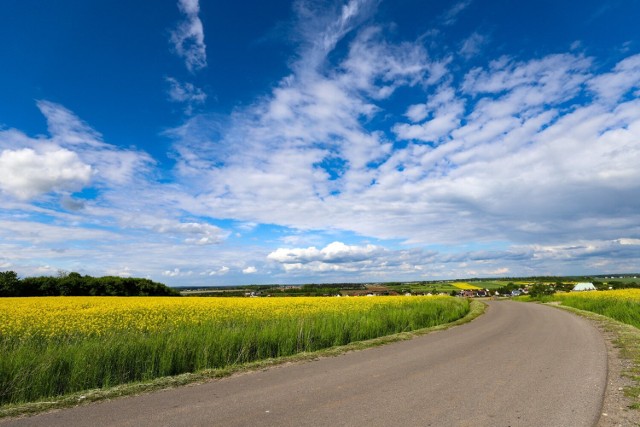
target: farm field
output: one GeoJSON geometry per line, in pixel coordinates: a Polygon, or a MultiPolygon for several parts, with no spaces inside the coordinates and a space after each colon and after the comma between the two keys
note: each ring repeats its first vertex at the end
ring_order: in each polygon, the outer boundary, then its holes
{"type": "Polygon", "coordinates": [[[545,300],[558,301],[565,305],[580,309],[594,312],[634,326],[640,329],[640,289],[624,289],[620,290],[562,293],[557,293],[545,300]]]}
{"type": "Polygon", "coordinates": [[[477,286],[471,284],[467,282],[455,282],[451,284],[456,288],[463,290],[477,290],[484,289],[477,286]]]}
{"type": "Polygon", "coordinates": [[[29,402],[69,393],[213,368],[221,368],[253,361],[311,351],[410,330],[433,326],[457,320],[469,312],[469,302],[464,299],[445,297],[313,298],[224,298],[108,297],[34,297],[0,299],[0,396],[0,405],[29,402]]]}
{"type": "Polygon", "coordinates": [[[446,281],[430,283],[416,282],[410,282],[398,284],[384,284],[388,289],[398,292],[405,290],[409,290],[415,293],[429,292],[432,293],[449,293],[453,291],[459,292],[465,289],[473,290],[484,289],[494,290],[506,285],[508,281],[486,281],[463,282],[451,281],[446,281]]]}

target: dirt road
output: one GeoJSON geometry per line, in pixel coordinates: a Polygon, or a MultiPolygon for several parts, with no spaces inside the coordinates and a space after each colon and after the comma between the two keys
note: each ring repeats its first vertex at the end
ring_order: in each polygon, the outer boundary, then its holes
{"type": "Polygon", "coordinates": [[[566,312],[540,305],[502,301],[490,303],[487,313],[469,324],[406,341],[334,357],[244,374],[203,384],[79,407],[22,419],[0,421],[1,426],[326,426],[569,426],[592,426],[597,423],[606,385],[607,355],[603,337],[588,321],[566,312]]]}

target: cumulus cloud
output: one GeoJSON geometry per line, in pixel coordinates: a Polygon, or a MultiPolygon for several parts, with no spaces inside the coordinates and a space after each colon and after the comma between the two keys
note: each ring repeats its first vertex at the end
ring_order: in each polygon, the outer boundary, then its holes
{"type": "Polygon", "coordinates": [[[308,263],[312,262],[335,263],[356,262],[365,260],[382,249],[373,245],[359,246],[350,246],[340,242],[334,242],[319,250],[315,247],[291,249],[286,249],[280,248],[268,255],[268,259],[286,264],[308,263]]]}
{"type": "Polygon", "coordinates": [[[22,199],[27,199],[51,192],[73,192],[82,188],[90,182],[92,174],[91,166],[83,163],[75,153],[65,149],[60,149],[39,153],[29,147],[16,150],[7,149],[0,152],[0,189],[1,189],[22,199]]]}
{"type": "Polygon", "coordinates": [[[257,271],[256,267],[252,266],[249,266],[242,270],[242,273],[245,274],[252,274],[257,273],[257,271]]]}
{"type": "Polygon", "coordinates": [[[287,248],[279,248],[268,255],[267,258],[280,264],[286,271],[303,270],[320,272],[333,271],[360,271],[365,265],[370,272],[375,269],[373,264],[383,253],[385,249],[372,245],[359,246],[357,245],[347,245],[341,242],[334,242],[321,249],[314,247],[285,249],[287,248]]]}
{"type": "Polygon", "coordinates": [[[640,255],[639,246],[629,247],[616,240],[581,240],[558,245],[517,245],[503,249],[442,252],[417,248],[394,250],[379,248],[370,252],[366,246],[352,245],[335,245],[337,252],[350,254],[340,258],[339,262],[326,262],[327,255],[322,252],[332,252],[313,247],[288,249],[280,248],[267,256],[271,261],[279,263],[287,277],[303,277],[310,274],[321,274],[326,278],[337,280],[430,280],[436,278],[453,278],[490,276],[550,274],[565,275],[575,274],[575,268],[594,268],[598,265],[605,265],[615,271],[632,271],[634,263],[640,255]],[[358,252],[367,256],[350,257],[350,255],[358,252]]]}
{"type": "Polygon", "coordinates": [[[123,149],[104,142],[101,135],[63,106],[47,101],[38,101],[37,105],[47,121],[49,137],[30,137],[15,129],[0,130],[0,160],[2,167],[0,174],[0,187],[6,192],[23,199],[27,199],[51,192],[66,193],[80,190],[90,184],[94,186],[109,187],[129,184],[138,176],[148,173],[154,162],[149,155],[143,152],[129,149],[123,149]]]}
{"type": "Polygon", "coordinates": [[[189,71],[193,72],[201,69],[207,66],[206,47],[204,40],[204,30],[202,22],[199,17],[200,6],[199,5],[199,0],[178,0],[178,7],[180,11],[184,16],[183,19],[171,33],[170,41],[177,55],[181,57],[185,60],[185,65],[189,71]]]}

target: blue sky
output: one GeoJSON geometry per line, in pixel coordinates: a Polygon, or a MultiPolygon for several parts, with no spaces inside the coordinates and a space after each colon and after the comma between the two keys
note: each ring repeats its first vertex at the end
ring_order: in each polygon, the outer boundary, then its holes
{"type": "Polygon", "coordinates": [[[505,0],[417,1],[302,1],[236,2],[185,0],[150,2],[10,0],[0,6],[0,265],[23,276],[56,274],[60,270],[89,274],[147,277],[175,286],[354,281],[432,280],[442,278],[626,272],[640,271],[640,35],[637,28],[640,4],[635,0],[510,2],[505,0]]]}

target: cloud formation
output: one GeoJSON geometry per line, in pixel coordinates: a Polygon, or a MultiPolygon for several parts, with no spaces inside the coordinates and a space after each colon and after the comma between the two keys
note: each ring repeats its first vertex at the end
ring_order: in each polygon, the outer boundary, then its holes
{"type": "Polygon", "coordinates": [[[207,66],[206,47],[204,40],[204,30],[202,22],[199,17],[200,8],[199,4],[199,0],[178,0],[178,8],[184,16],[183,19],[171,33],[170,40],[177,55],[184,59],[185,65],[190,72],[195,72],[207,66]]]}
{"type": "Polygon", "coordinates": [[[83,163],[75,153],[68,150],[62,149],[39,153],[30,148],[25,148],[16,150],[7,149],[0,152],[0,189],[22,199],[29,199],[50,192],[71,192],[79,190],[90,182],[92,171],[91,166],[83,163]]]}
{"type": "Polygon", "coordinates": [[[192,114],[195,106],[204,104],[207,98],[207,94],[201,89],[188,82],[181,82],[171,77],[167,77],[166,80],[169,85],[168,94],[170,101],[185,104],[185,112],[188,116],[192,114]]]}
{"type": "Polygon", "coordinates": [[[90,183],[95,186],[110,187],[130,184],[139,176],[148,173],[154,164],[153,159],[144,152],[120,148],[103,142],[101,135],[61,105],[46,101],[38,101],[37,105],[46,119],[50,136],[32,138],[15,129],[0,130],[0,163],[2,167],[0,174],[0,187],[6,192],[22,199],[28,199],[51,192],[68,193],[81,190],[90,183]]]}
{"type": "MultiPolygon", "coordinates": [[[[68,270],[164,278],[171,284],[196,283],[204,278],[228,283],[318,280],[402,280],[489,275],[565,274],[636,269],[640,258],[640,55],[624,54],[613,64],[588,55],[578,46],[565,53],[490,56],[493,40],[472,29],[450,42],[455,51],[441,52],[429,46],[425,36],[406,40],[394,25],[376,21],[377,0],[351,0],[340,3],[297,1],[294,6],[293,51],[287,72],[255,98],[226,112],[203,112],[207,94],[202,89],[174,77],[166,77],[168,99],[183,106],[187,115],[179,125],[162,133],[172,144],[166,159],[109,140],[63,105],[43,100],[36,103],[47,122],[47,135],[30,136],[17,129],[0,127],[0,254],[0,265],[20,265],[24,274],[68,270]]],[[[192,74],[207,65],[206,50],[198,0],[182,0],[177,4],[184,18],[170,36],[175,50],[192,74]]],[[[461,0],[436,19],[441,31],[449,30],[473,2],[461,0]]]]}
{"type": "Polygon", "coordinates": [[[521,244],[580,240],[586,235],[608,240],[639,232],[637,191],[640,174],[638,169],[640,116],[638,112],[636,56],[621,60],[611,71],[597,72],[592,58],[573,53],[553,54],[526,60],[503,56],[454,77],[448,59],[431,59],[420,42],[390,43],[382,26],[365,25],[353,15],[362,4],[355,1],[331,15],[333,24],[317,30],[319,38],[331,43],[305,44],[299,60],[270,95],[244,110],[237,110],[224,125],[213,116],[196,116],[174,132],[180,174],[186,179],[198,178],[201,209],[245,221],[279,224],[300,229],[341,229],[381,239],[400,239],[409,244],[460,244],[466,241],[506,241],[521,244]],[[423,92],[424,103],[407,105],[403,113],[408,121],[385,110],[384,104],[401,87],[423,92]],[[384,128],[371,123],[385,115],[396,141],[390,140],[384,128]],[[350,37],[343,55],[331,50],[350,32],[350,37]]]}

